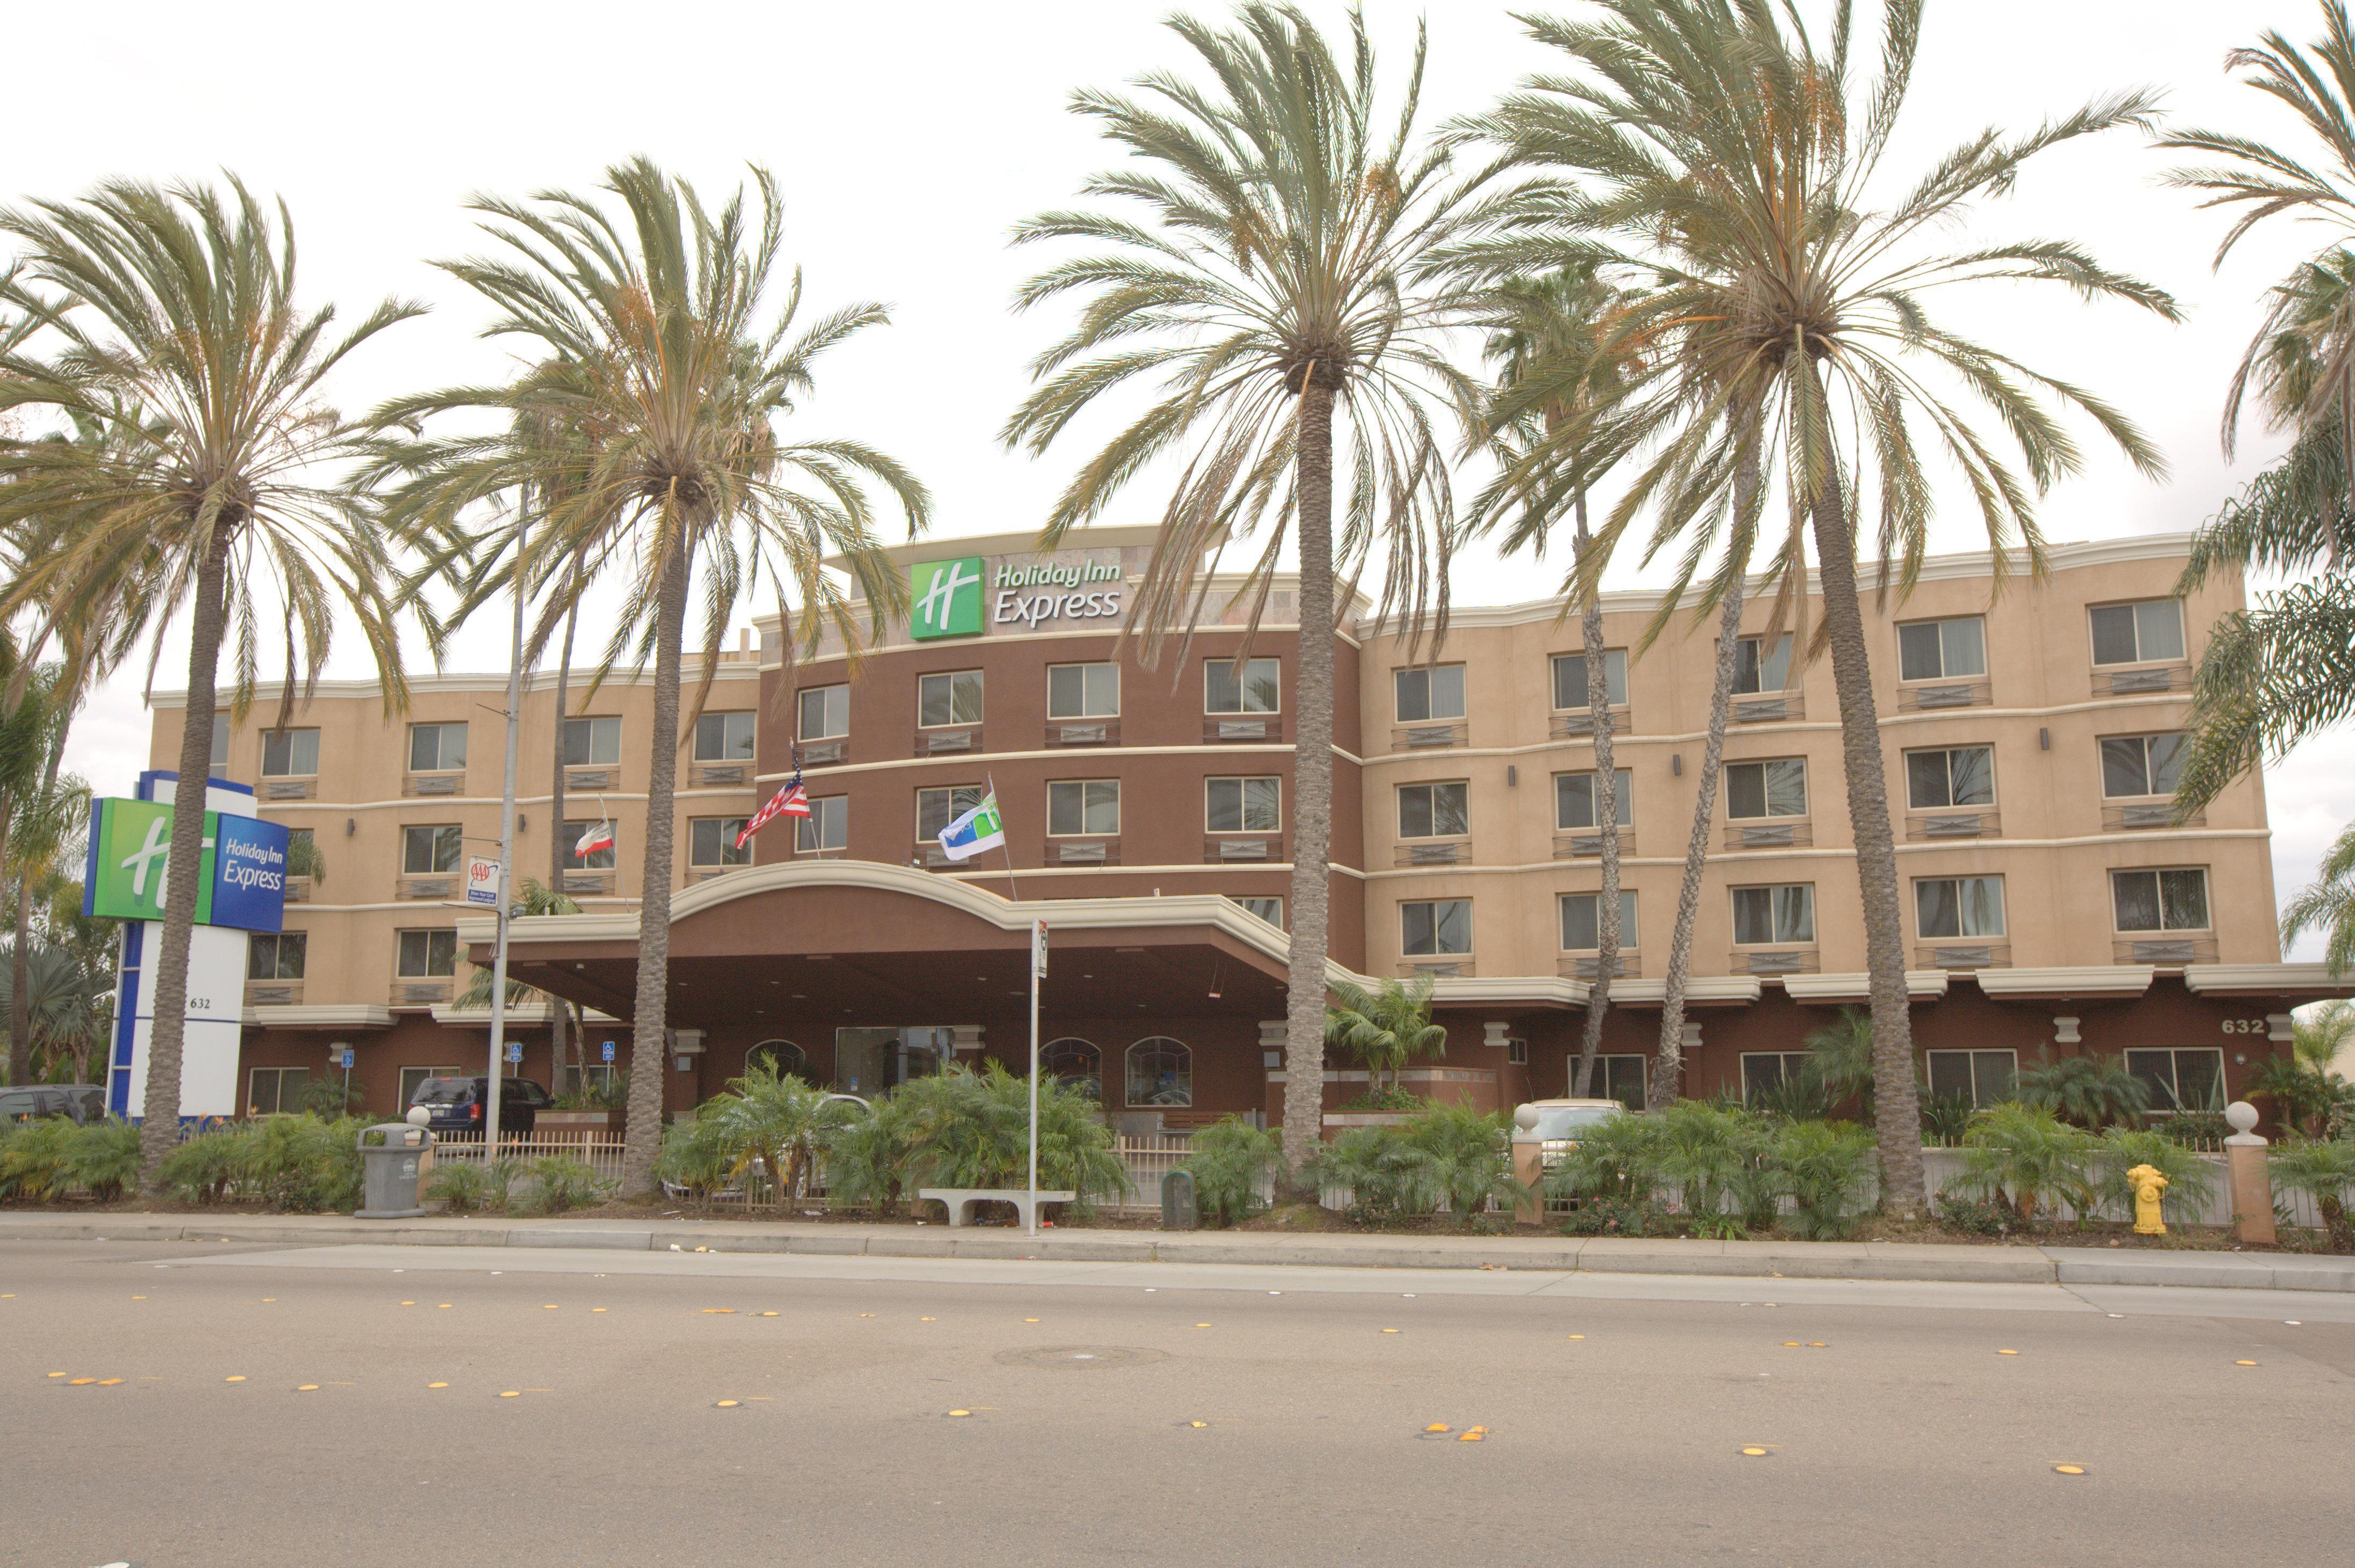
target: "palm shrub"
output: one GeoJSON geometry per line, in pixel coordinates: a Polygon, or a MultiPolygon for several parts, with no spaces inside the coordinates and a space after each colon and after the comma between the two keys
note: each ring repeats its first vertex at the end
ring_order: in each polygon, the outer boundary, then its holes
{"type": "Polygon", "coordinates": [[[1446,1029],[1430,1020],[1431,1003],[1436,982],[1430,975],[1419,975],[1410,981],[1386,977],[1369,990],[1347,981],[1335,981],[1326,1015],[1325,1043],[1349,1052],[1369,1069],[1370,1096],[1395,1088],[1399,1071],[1420,1057],[1445,1054],[1446,1029]]]}
{"type": "Polygon", "coordinates": [[[112,1118],[76,1126],[68,1143],[63,1172],[67,1185],[86,1188],[99,1201],[111,1201],[136,1187],[140,1171],[141,1146],[139,1129],[124,1120],[112,1118]]]}
{"type": "Polygon", "coordinates": [[[741,1179],[755,1161],[762,1163],[775,1187],[775,1201],[787,1202],[802,1191],[805,1179],[856,1107],[790,1074],[780,1074],[768,1060],[749,1062],[746,1072],[730,1082],[723,1093],[698,1109],[697,1123],[707,1123],[729,1162],[728,1175],[741,1179]]]}
{"type": "Polygon", "coordinates": [[[302,1097],[303,1111],[311,1116],[331,1120],[355,1115],[365,1104],[366,1084],[358,1081],[346,1082],[339,1076],[313,1078],[305,1086],[302,1097]]]}
{"type": "Polygon", "coordinates": [[[239,1197],[250,1179],[252,1147],[261,1128],[258,1123],[223,1128],[186,1139],[167,1154],[157,1173],[161,1189],[188,1202],[211,1203],[239,1197]]]}
{"type": "Polygon", "coordinates": [[[1407,1211],[1411,1171],[1416,1161],[1395,1125],[1349,1127],[1312,1153],[1307,1170],[1311,1179],[1322,1189],[1346,1189],[1350,1194],[1350,1212],[1361,1221],[1378,1221],[1407,1211]]]}
{"type": "Polygon", "coordinates": [[[1682,1208],[1700,1230],[1762,1229],[1773,1223],[1776,1198],[1768,1164],[1774,1122],[1753,1112],[1687,1100],[1678,1102],[1660,1115],[1659,1169],[1664,1179],[1681,1188],[1682,1208]]]}
{"type": "Polygon", "coordinates": [[[1668,1179],[1663,1168],[1662,1117],[1625,1115],[1611,1118],[1582,1131],[1547,1176],[1545,1185],[1548,1195],[1577,1200],[1581,1205],[1607,1204],[1637,1211],[1653,1207],[1668,1179]]]}
{"type": "Polygon", "coordinates": [[[246,1153],[246,1179],[255,1194],[277,1211],[297,1212],[346,1211],[357,1206],[362,1182],[362,1167],[357,1141],[361,1125],[357,1119],[326,1121],[306,1115],[267,1118],[250,1130],[246,1153]]]}
{"type": "Polygon", "coordinates": [[[1800,1063],[1796,1070],[1785,1072],[1773,1083],[1756,1094],[1753,1108],[1760,1112],[1796,1122],[1828,1119],[1843,1093],[1834,1088],[1813,1060],[1800,1063]]]}
{"type": "Polygon", "coordinates": [[[684,1189],[698,1199],[706,1199],[727,1186],[732,1161],[727,1152],[718,1119],[698,1113],[678,1118],[666,1128],[655,1171],[659,1180],[668,1186],[684,1189]]]}
{"type": "Polygon", "coordinates": [[[1198,1210],[1202,1216],[1224,1226],[1250,1218],[1262,1208],[1260,1187],[1273,1176],[1281,1161],[1281,1145],[1276,1136],[1231,1114],[1194,1134],[1183,1168],[1193,1177],[1198,1210]]]}
{"type": "Polygon", "coordinates": [[[2211,1152],[2221,1149],[2226,1137],[2232,1136],[2232,1129],[2222,1112],[2181,1112],[2170,1116],[2156,1119],[2151,1130],[2186,1148],[2211,1152]]]}
{"type": "Polygon", "coordinates": [[[1400,1194],[1402,1207],[1417,1213],[1444,1208],[1467,1228],[1493,1200],[1510,1207],[1526,1199],[1529,1190],[1513,1176],[1509,1125],[1502,1114],[1485,1114],[1460,1104],[1435,1104],[1408,1118],[1397,1130],[1403,1153],[1400,1194]]]}
{"type": "Polygon", "coordinates": [[[63,1117],[48,1117],[25,1123],[9,1133],[5,1142],[0,1142],[0,1196],[18,1197],[46,1201],[60,1194],[68,1183],[67,1169],[72,1152],[74,1124],[63,1117]]]}
{"type": "Polygon", "coordinates": [[[2261,1095],[2273,1102],[2277,1120],[2285,1129],[2326,1138],[2334,1135],[2333,1122],[2345,1116],[2351,1097],[2347,1081],[2335,1072],[2313,1066],[2296,1055],[2266,1059],[2248,1085],[2252,1097],[2261,1095]]]}
{"type": "MultiPolygon", "coordinates": [[[[1002,1062],[989,1061],[978,1071],[957,1065],[899,1086],[887,1098],[892,1109],[887,1124],[900,1147],[896,1163],[900,1191],[926,1187],[1018,1189],[1027,1183],[1029,1081],[1012,1074],[1002,1062]]],[[[1039,1180],[1041,1188],[1071,1190],[1082,1203],[1134,1190],[1109,1128],[1100,1120],[1095,1101],[1077,1089],[1043,1076],[1039,1085],[1039,1180]]]]}
{"type": "MultiPolygon", "coordinates": [[[[505,1206],[506,1185],[505,1169],[487,1168],[483,1161],[437,1158],[424,1190],[424,1197],[442,1202],[451,1213],[469,1213],[505,1206]]],[[[511,1168],[513,1161],[505,1159],[491,1163],[496,1168],[511,1168]]]]}
{"type": "Polygon", "coordinates": [[[1873,1170],[1874,1141],[1869,1131],[1850,1122],[1806,1121],[1785,1125],[1774,1132],[1770,1156],[1772,1173],[1778,1189],[1793,1200],[1794,1211],[1787,1223],[1797,1235],[1808,1240],[1833,1240],[1844,1236],[1850,1229],[1873,1170]]]}
{"type": "Polygon", "coordinates": [[[1960,1093],[1935,1094],[1924,1093],[1922,1098],[1922,1120],[1925,1140],[1938,1147],[1954,1147],[1959,1144],[1967,1132],[1975,1109],[1970,1096],[1960,1093]]]}
{"type": "Polygon", "coordinates": [[[2006,1102],[1979,1114],[1965,1138],[1963,1170],[1955,1185],[1964,1190],[2007,1201],[2023,1226],[2032,1225],[2040,1204],[2067,1202],[2083,1214],[2094,1207],[2094,1191],[2087,1168],[2097,1145],[2089,1134],[2062,1121],[2050,1106],[2006,1102]]]}
{"type": "Polygon", "coordinates": [[[528,1182],[521,1198],[509,1204],[514,1212],[528,1215],[553,1214],[602,1202],[612,1186],[576,1154],[559,1153],[538,1157],[527,1164],[520,1173],[528,1182]]]}
{"type": "Polygon", "coordinates": [[[1843,1005],[1836,1019],[1811,1030],[1803,1040],[1809,1052],[1809,1063],[1835,1103],[1852,1094],[1858,1095],[1866,1121],[1872,1118],[1874,1100],[1873,1025],[1870,1010],[1843,1005]]]}
{"type": "Polygon", "coordinates": [[[2214,1193],[2218,1168],[2211,1160],[2162,1132],[2112,1125],[2103,1133],[2094,1163],[2097,1194],[2104,1203],[2119,1205],[2131,1217],[2135,1195],[2126,1173],[2145,1164],[2158,1169],[2169,1183],[2161,1198],[2164,1217],[2180,1224],[2205,1206],[2214,1193]]]}
{"type": "Polygon", "coordinates": [[[2053,1060],[2044,1055],[2036,1066],[2017,1073],[2013,1094],[2019,1104],[2049,1108],[2062,1119],[2094,1131],[2110,1123],[2131,1123],[2147,1113],[2150,1104],[2148,1084],[2127,1070],[2118,1057],[2073,1056],[2053,1060]]]}
{"type": "Polygon", "coordinates": [[[2275,1186],[2311,1197],[2318,1206],[2330,1246],[2339,1252],[2355,1252],[2355,1220],[2350,1220],[2348,1205],[2350,1189],[2355,1189],[2355,1142],[2343,1139],[2319,1140],[2301,1138],[2286,1139],[2272,1150],[2268,1168],[2275,1186]]]}
{"type": "MultiPolygon", "coordinates": [[[[857,1115],[835,1136],[825,1161],[825,1182],[827,1200],[883,1212],[900,1201],[906,1188],[907,1142],[902,1134],[903,1114],[888,1095],[864,1115],[857,1115]]],[[[693,1157],[685,1139],[681,1141],[681,1157],[693,1157]]],[[[665,1160],[670,1163],[672,1145],[666,1140],[665,1160]]],[[[671,1129],[676,1137],[686,1123],[671,1129]]],[[[666,1175],[666,1179],[680,1181],[679,1176],[666,1175]]]]}

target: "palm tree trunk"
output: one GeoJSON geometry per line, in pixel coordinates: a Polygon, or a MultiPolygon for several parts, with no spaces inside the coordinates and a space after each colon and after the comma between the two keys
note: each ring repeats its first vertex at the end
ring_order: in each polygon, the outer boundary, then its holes
{"type": "Polygon", "coordinates": [[[1316,379],[1313,366],[1299,398],[1296,457],[1297,530],[1300,557],[1297,671],[1295,684],[1293,865],[1291,876],[1283,1151],[1292,1187],[1321,1140],[1329,899],[1328,863],[1332,803],[1332,745],[1334,701],[1332,516],[1332,389],[1316,379]]]}
{"type": "Polygon", "coordinates": [[[141,1128],[142,1189],[154,1192],[161,1163],[178,1141],[188,968],[198,882],[216,704],[218,661],[224,626],[227,558],[233,536],[231,528],[218,521],[198,568],[190,626],[191,641],[182,745],[174,807],[159,952],[147,955],[156,974],[141,1128]]]}
{"type": "Polygon", "coordinates": [[[626,1111],[621,1194],[624,1200],[644,1200],[654,1193],[653,1168],[660,1150],[664,1069],[667,1055],[666,1018],[669,925],[674,863],[674,826],[683,630],[692,545],[682,539],[671,548],[658,597],[652,746],[648,778],[630,1089],[626,1111]]]}
{"type": "Polygon", "coordinates": [[[1660,1036],[1646,1101],[1649,1109],[1663,1110],[1681,1093],[1681,1060],[1690,952],[1714,816],[1730,706],[1731,689],[1736,667],[1745,583],[1742,573],[1735,572],[1722,599],[1709,720],[1698,780],[1694,818],[1689,842],[1666,979],[1660,1036]]]}
{"type": "MultiPolygon", "coordinates": [[[[557,894],[564,891],[564,824],[566,770],[563,736],[569,700],[569,677],[578,618],[578,574],[576,571],[569,591],[576,596],[569,603],[555,693],[556,735],[551,795],[549,890],[557,894]]],[[[567,1040],[569,1014],[563,1002],[550,991],[551,1039],[551,1074],[557,1093],[567,1093],[567,1040]]],[[[568,1088],[576,1093],[580,1087],[577,1070],[568,1088]]]]}
{"type": "MultiPolygon", "coordinates": [[[[29,960],[31,896],[29,866],[18,869],[12,959],[12,987],[9,1028],[9,1059],[11,1082],[26,1081],[19,1074],[30,1072],[31,1036],[29,960]]],[[[59,771],[66,735],[66,715],[61,711],[52,714],[53,731],[38,794],[34,798],[47,812],[59,771]]]]}
{"type": "Polygon", "coordinates": [[[1845,773],[1866,933],[1870,998],[1874,1037],[1874,1121],[1881,1167],[1881,1200],[1884,1210],[1903,1218],[1920,1214],[1926,1203],[1921,1153],[1921,1133],[1893,837],[1866,638],[1856,583],[1854,543],[1838,471],[1830,466],[1811,502],[1811,518],[1817,549],[1824,617],[1840,709],[1845,773]]]}
{"type": "MultiPolygon", "coordinates": [[[[1592,795],[1601,847],[1601,888],[1598,896],[1597,975],[1589,991],[1580,1053],[1571,1094],[1581,1099],[1589,1095],[1620,947],[1620,848],[1617,836],[1615,776],[1606,663],[1599,586],[1584,601],[1582,616],[1582,645],[1593,737],[1594,780],[1592,795]]],[[[1582,488],[1574,498],[1576,548],[1582,565],[1591,546],[1586,494],[1582,488]]]]}

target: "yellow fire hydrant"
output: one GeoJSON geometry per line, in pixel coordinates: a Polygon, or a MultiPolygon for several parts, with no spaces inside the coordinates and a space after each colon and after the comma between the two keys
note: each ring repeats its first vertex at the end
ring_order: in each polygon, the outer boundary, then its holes
{"type": "Polygon", "coordinates": [[[2144,1163],[2126,1171],[2126,1179],[2134,1195],[2135,1215],[2134,1233],[2140,1235],[2162,1235],[2168,1232],[2161,1218],[2162,1196],[2169,1185],[2168,1179],[2155,1167],[2144,1163]]]}

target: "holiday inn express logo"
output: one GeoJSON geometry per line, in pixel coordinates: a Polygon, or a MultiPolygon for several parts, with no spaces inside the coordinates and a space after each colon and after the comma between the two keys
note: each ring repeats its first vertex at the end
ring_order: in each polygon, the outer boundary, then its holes
{"type": "Polygon", "coordinates": [[[982,631],[983,558],[977,556],[914,563],[910,567],[911,635],[917,640],[978,634],[982,631]]]}

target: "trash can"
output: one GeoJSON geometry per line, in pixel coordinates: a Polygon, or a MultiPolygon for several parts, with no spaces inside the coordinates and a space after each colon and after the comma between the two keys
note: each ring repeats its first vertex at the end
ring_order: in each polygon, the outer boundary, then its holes
{"type": "Polygon", "coordinates": [[[418,1203],[421,1160],[433,1143],[433,1135],[425,1129],[400,1123],[377,1125],[361,1130],[357,1144],[363,1164],[363,1205],[355,1212],[357,1218],[402,1218],[421,1216],[424,1211],[418,1203]]]}
{"type": "Polygon", "coordinates": [[[1168,1231],[1191,1231],[1199,1229],[1199,1221],[1194,1178],[1190,1172],[1180,1169],[1168,1172],[1162,1179],[1161,1189],[1162,1229],[1168,1231]]]}

